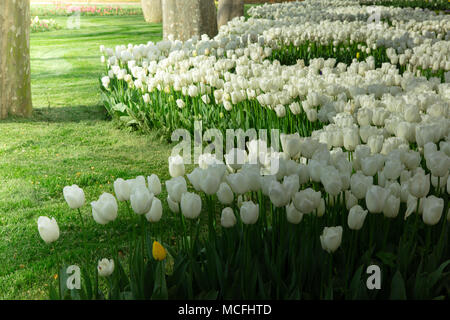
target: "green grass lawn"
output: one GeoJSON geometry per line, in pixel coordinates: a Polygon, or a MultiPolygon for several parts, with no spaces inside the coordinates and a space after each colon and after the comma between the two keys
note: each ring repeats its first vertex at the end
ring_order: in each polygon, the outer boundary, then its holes
{"type": "MultiPolygon", "coordinates": [[[[31,54],[32,84],[34,111],[31,119],[10,119],[0,122],[0,231],[2,238],[0,242],[0,299],[42,299],[47,297],[47,287],[56,271],[57,254],[50,251],[51,247],[42,241],[37,230],[37,218],[42,215],[56,217],[62,234],[57,244],[58,257],[68,264],[80,264],[82,258],[87,257],[92,262],[107,255],[108,246],[105,242],[110,236],[106,231],[114,230],[113,238],[126,255],[128,230],[133,224],[124,206],[120,206],[119,217],[113,224],[107,227],[96,224],[92,219],[90,202],[97,199],[103,192],[113,192],[112,182],[119,177],[127,178],[155,173],[164,179],[168,178],[167,159],[170,153],[170,145],[160,142],[156,137],[118,129],[115,124],[108,120],[103,107],[99,105],[99,89],[98,78],[103,69],[100,60],[99,45],[112,46],[119,44],[144,43],[161,39],[161,25],[146,25],[142,17],[82,17],[80,30],[62,30],[31,34],[31,54]],[[64,200],[62,193],[63,186],[77,184],[85,190],[86,204],[82,211],[89,223],[85,231],[93,248],[86,249],[81,239],[81,223],[76,211],[70,210],[64,200]]],[[[173,224],[167,210],[161,224],[172,233],[173,224]]],[[[56,18],[64,28],[68,18],[56,18]]],[[[160,198],[166,204],[163,193],[160,198]]]]}

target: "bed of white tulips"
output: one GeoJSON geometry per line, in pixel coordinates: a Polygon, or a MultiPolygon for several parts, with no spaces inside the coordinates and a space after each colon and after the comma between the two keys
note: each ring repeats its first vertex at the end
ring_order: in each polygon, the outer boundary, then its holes
{"type": "Polygon", "coordinates": [[[300,132],[302,136],[309,136],[313,130],[333,121],[333,117],[342,113],[355,117],[367,106],[360,104],[361,99],[373,99],[369,107],[387,110],[382,122],[397,118],[396,100],[403,100],[402,104],[416,104],[422,113],[421,120],[428,115],[428,106],[442,115],[447,116],[450,69],[450,44],[449,37],[450,21],[446,15],[427,10],[407,8],[375,7],[360,6],[354,1],[303,1],[253,7],[250,11],[251,19],[236,19],[221,28],[219,35],[212,39],[204,37],[183,42],[169,40],[139,45],[119,46],[113,49],[101,47],[108,74],[101,79],[105,106],[112,115],[130,125],[159,130],[169,136],[174,129],[182,127],[193,130],[193,120],[202,120],[204,128],[279,128],[288,133],[300,132]],[[428,100],[423,107],[414,102],[428,100]]]}
{"type": "MultiPolygon", "coordinates": [[[[166,136],[179,127],[194,131],[194,120],[201,120],[204,128],[278,129],[282,131],[280,152],[274,147],[278,141],[248,140],[244,149],[230,148],[223,158],[206,153],[200,157],[198,167],[187,174],[181,155],[168,158],[171,179],[162,183],[156,175],[128,180],[118,179],[114,184],[114,195],[106,192],[91,204],[93,220],[104,225],[122,216],[117,201],[127,202],[130,214],[136,214],[140,227],[129,237],[133,249],[125,268],[113,247],[109,258],[98,262],[98,273],[107,279],[110,299],[210,298],[215,299],[413,299],[448,298],[450,291],[449,201],[450,185],[450,84],[450,21],[448,17],[431,11],[411,8],[375,7],[381,20],[368,24],[371,13],[354,1],[324,1],[320,0],[259,6],[250,10],[251,19],[235,19],[221,29],[218,37],[154,43],[110,49],[101,47],[108,74],[101,79],[104,102],[111,115],[142,129],[161,129],[166,136]],[[159,220],[174,216],[178,222],[177,246],[172,246],[159,235],[159,220]],[[374,265],[381,269],[380,290],[368,290],[366,269],[374,265]]],[[[52,291],[51,298],[77,297],[100,298],[88,274],[84,274],[86,286],[75,294],[66,290],[52,291]]],[[[44,242],[55,242],[60,235],[56,221],[43,217],[37,223],[44,242]]],[[[84,192],[75,185],[64,189],[65,198],[72,210],[84,206],[84,192]]]]}
{"type": "MultiPolygon", "coordinates": [[[[98,292],[98,277],[94,280],[84,273],[84,288],[79,290],[61,289],[59,296],[53,289],[51,298],[165,299],[169,298],[272,299],[363,299],[446,298],[450,291],[450,275],[446,268],[450,263],[449,231],[450,215],[448,196],[450,192],[450,142],[426,143],[421,152],[408,149],[406,144],[385,154],[374,152],[366,145],[357,145],[354,152],[343,151],[340,147],[329,151],[327,145],[312,138],[302,138],[297,134],[281,135],[282,152],[276,152],[263,140],[251,140],[245,149],[231,149],[221,160],[210,154],[202,154],[199,166],[187,174],[181,155],[168,158],[171,179],[162,184],[156,175],[127,180],[117,179],[114,184],[114,195],[106,192],[91,204],[93,220],[103,225],[129,214],[135,215],[139,227],[129,235],[131,251],[125,272],[116,248],[111,248],[111,260],[103,259],[98,262],[98,275],[107,278],[108,296],[98,292]],[[173,216],[178,222],[177,230],[181,230],[175,248],[160,240],[158,222],[173,216]],[[368,290],[365,269],[373,264],[382,270],[381,290],[368,290]],[[166,185],[168,210],[164,212],[160,196],[166,185]],[[128,212],[118,213],[118,201],[127,202],[128,212]],[[170,271],[165,267],[167,251],[170,255],[170,271]],[[275,162],[278,169],[274,174],[267,174],[275,162]]],[[[54,219],[39,217],[38,228],[44,241],[51,243],[59,239],[59,227],[54,219]]],[[[70,208],[78,210],[84,206],[84,191],[75,185],[64,188],[64,196],[70,208]]]]}

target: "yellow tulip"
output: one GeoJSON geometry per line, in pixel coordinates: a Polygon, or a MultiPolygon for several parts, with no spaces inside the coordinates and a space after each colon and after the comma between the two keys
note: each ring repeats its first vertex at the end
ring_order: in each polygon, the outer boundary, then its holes
{"type": "Polygon", "coordinates": [[[165,259],[167,254],[165,249],[158,241],[154,241],[152,251],[153,256],[155,260],[162,261],[165,259]]]}

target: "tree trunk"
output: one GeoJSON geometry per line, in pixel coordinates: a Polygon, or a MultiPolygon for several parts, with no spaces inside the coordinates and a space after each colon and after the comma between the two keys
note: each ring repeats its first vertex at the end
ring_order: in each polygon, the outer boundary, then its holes
{"type": "Polygon", "coordinates": [[[144,16],[146,22],[149,23],[161,23],[162,21],[162,7],[161,0],[141,0],[141,3],[144,16]]]}
{"type": "Polygon", "coordinates": [[[30,116],[32,111],[31,92],[30,63],[30,42],[29,38],[30,34],[30,4],[29,0],[1,0],[0,5],[0,118],[5,118],[9,115],[30,116]]]}
{"type": "Polygon", "coordinates": [[[185,41],[195,36],[199,36],[206,34],[211,38],[217,35],[217,12],[215,4],[213,0],[162,0],[163,16],[163,33],[164,39],[168,39],[169,35],[173,35],[175,39],[185,41]]]}
{"type": "Polygon", "coordinates": [[[236,17],[239,17],[244,15],[244,1],[242,0],[219,0],[217,19],[219,29],[222,25],[228,24],[226,23],[236,17]]]}

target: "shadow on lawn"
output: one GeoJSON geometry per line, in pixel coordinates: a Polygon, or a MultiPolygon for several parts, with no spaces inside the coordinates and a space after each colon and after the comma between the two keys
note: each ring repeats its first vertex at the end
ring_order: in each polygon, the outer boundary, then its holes
{"type": "Polygon", "coordinates": [[[109,119],[107,112],[102,105],[96,105],[94,106],[78,106],[62,107],[40,108],[34,109],[31,117],[29,118],[15,117],[13,116],[0,121],[0,123],[30,123],[37,122],[59,123],[89,121],[104,121],[109,119]]]}

